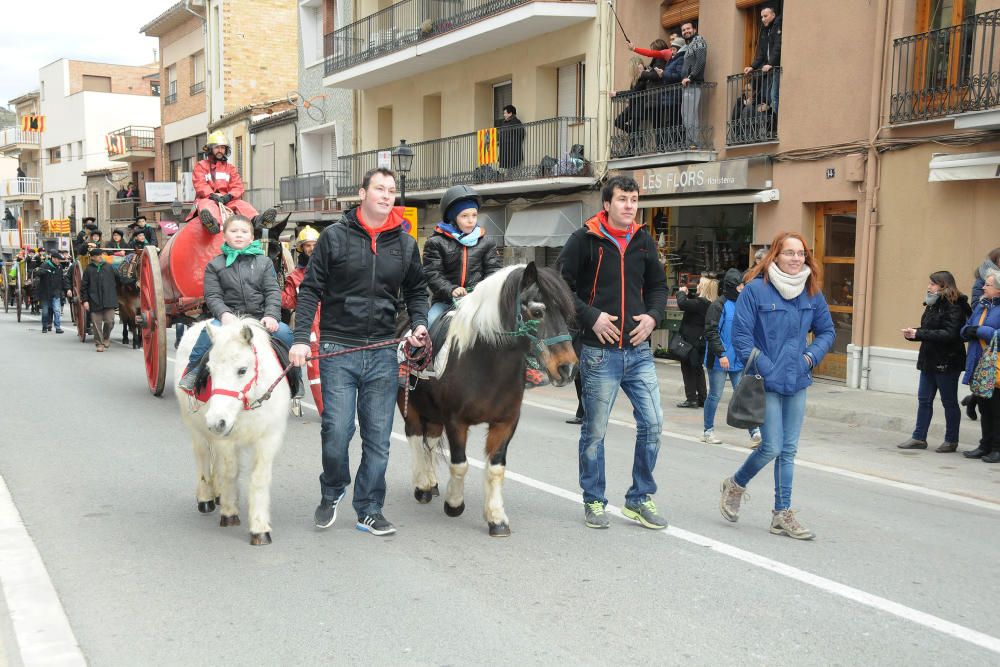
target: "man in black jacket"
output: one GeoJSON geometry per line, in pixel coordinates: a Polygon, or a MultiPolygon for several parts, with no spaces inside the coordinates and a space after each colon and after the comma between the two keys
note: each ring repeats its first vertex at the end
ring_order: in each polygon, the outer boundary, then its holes
{"type": "MultiPolygon", "coordinates": [[[[317,307],[320,303],[320,354],[392,340],[395,333],[398,294],[404,299],[413,330],[407,342],[418,347],[427,342],[427,287],[416,241],[401,228],[402,216],[393,207],[396,195],[395,173],[387,169],[375,169],[365,174],[359,194],[361,205],[345,213],[344,220],[328,227],[321,234],[298,292],[294,338],[289,360],[303,367],[310,352],[310,331],[317,307]]],[[[358,517],[356,528],[379,536],[394,533],[396,529],[382,514],[386,490],[385,472],[387,467],[398,375],[395,347],[388,347],[319,360],[323,394],[321,499],[314,516],[316,527],[325,529],[334,523],[338,506],[351,479],[347,449],[354,433],[355,413],[362,432],[362,456],[355,483],[353,505],[358,517]]]]}
{"type": "Polygon", "coordinates": [[[38,290],[35,296],[41,305],[42,321],[42,332],[46,333],[51,330],[54,321],[55,331],[58,335],[64,333],[61,324],[62,297],[64,293],[69,297],[71,287],[69,279],[62,270],[61,263],[64,258],[61,252],[54,250],[36,271],[35,275],[38,279],[38,290]]]}
{"type": "Polygon", "coordinates": [[[614,176],[602,188],[603,210],[570,236],[559,258],[560,270],[573,294],[581,340],[580,369],[582,376],[584,415],[579,444],[579,473],[585,507],[585,524],[592,528],[608,528],[610,524],[605,508],[604,442],[608,419],[620,386],[632,403],[638,423],[631,486],[627,492],[623,514],[650,529],[664,529],[668,523],[658,512],[651,496],[657,491],[653,473],[658,453],[663,419],[658,382],[648,338],[663,315],[667,298],[665,274],[659,263],[656,243],[646,230],[634,222],[638,207],[638,184],[630,177],[614,176]]]}
{"type": "Polygon", "coordinates": [[[120,275],[113,265],[104,260],[104,251],[98,248],[93,248],[89,251],[90,257],[89,263],[83,274],[80,298],[84,305],[84,309],[89,313],[97,352],[104,352],[109,346],[111,332],[114,326],[115,309],[118,305],[117,286],[122,280],[120,275]]]}
{"type": "Polygon", "coordinates": [[[776,118],[777,113],[780,82],[779,73],[773,70],[781,65],[781,42],[782,20],[771,7],[764,7],[761,11],[761,18],[762,24],[755,56],[750,66],[744,69],[744,74],[749,75],[752,71],[757,70],[761,72],[761,78],[756,84],[765,88],[762,92],[767,99],[772,117],[776,118]]]}

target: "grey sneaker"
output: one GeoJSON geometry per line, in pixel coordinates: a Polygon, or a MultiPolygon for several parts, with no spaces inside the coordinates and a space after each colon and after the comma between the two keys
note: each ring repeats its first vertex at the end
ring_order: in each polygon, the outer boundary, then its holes
{"type": "Polygon", "coordinates": [[[627,518],[637,521],[643,526],[647,528],[656,530],[667,528],[668,522],[658,512],[654,502],[650,498],[640,503],[626,503],[622,510],[622,514],[627,518]]]}
{"type": "Polygon", "coordinates": [[[721,489],[720,510],[723,517],[727,520],[733,522],[738,521],[740,510],[740,505],[745,494],[749,501],[749,494],[746,494],[746,488],[740,486],[731,478],[727,478],[722,482],[721,489]]]}
{"type": "Polygon", "coordinates": [[[714,429],[709,429],[704,431],[701,441],[708,444],[721,444],[722,442],[714,433],[714,429]]]}
{"type": "Polygon", "coordinates": [[[804,540],[809,540],[814,539],[815,534],[800,523],[795,516],[795,511],[790,509],[773,512],[772,522],[770,532],[777,535],[785,535],[795,539],[804,540]]]}
{"type": "Polygon", "coordinates": [[[382,536],[392,534],[396,532],[395,526],[389,522],[380,512],[359,516],[356,525],[356,529],[361,531],[368,532],[377,536],[382,536]]]}
{"type": "Polygon", "coordinates": [[[338,508],[340,501],[346,496],[346,489],[333,501],[322,499],[320,503],[315,510],[314,517],[315,524],[317,528],[328,528],[335,522],[338,508]]]}
{"type": "Polygon", "coordinates": [[[182,377],[178,384],[178,388],[189,393],[194,392],[200,370],[200,365],[196,365],[184,375],[182,377]]]}
{"type": "Polygon", "coordinates": [[[585,522],[588,528],[603,529],[607,529],[610,525],[610,521],[605,509],[604,504],[598,500],[589,503],[585,503],[585,522]]]}

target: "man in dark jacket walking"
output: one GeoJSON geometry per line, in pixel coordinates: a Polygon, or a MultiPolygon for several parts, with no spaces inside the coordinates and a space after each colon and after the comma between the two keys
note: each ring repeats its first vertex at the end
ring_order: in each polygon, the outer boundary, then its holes
{"type": "Polygon", "coordinates": [[[776,118],[777,113],[780,82],[779,72],[773,70],[781,66],[781,40],[782,20],[771,7],[764,7],[761,11],[761,20],[762,24],[755,56],[750,66],[744,69],[745,76],[756,70],[761,72],[761,78],[756,84],[762,87],[768,101],[772,116],[776,118]]]}
{"type": "Polygon", "coordinates": [[[64,257],[60,251],[53,251],[35,272],[38,282],[38,289],[36,296],[41,305],[42,321],[42,332],[46,333],[51,330],[54,321],[55,331],[58,335],[64,333],[61,324],[62,294],[70,296],[71,284],[61,266],[64,257]]]}
{"type": "Polygon", "coordinates": [[[97,352],[104,352],[109,346],[110,337],[114,324],[115,309],[118,304],[117,287],[123,280],[114,266],[105,261],[103,251],[93,247],[90,251],[90,261],[83,275],[80,298],[84,305],[84,309],[89,313],[97,352]]]}
{"type": "MultiPolygon", "coordinates": [[[[395,173],[387,169],[375,169],[365,174],[359,194],[361,205],[347,212],[343,220],[326,228],[321,234],[298,292],[291,362],[303,367],[310,352],[310,333],[317,306],[321,304],[320,325],[320,353],[327,353],[394,339],[399,294],[404,299],[413,330],[407,341],[414,346],[423,346],[427,339],[427,288],[416,241],[401,229],[402,216],[393,206],[396,195],[395,173]]],[[[355,482],[353,505],[358,517],[356,529],[383,536],[397,530],[382,514],[386,490],[386,472],[397,389],[398,367],[395,348],[388,347],[319,360],[323,395],[321,500],[314,514],[315,526],[325,529],[334,523],[338,507],[351,481],[348,448],[354,433],[355,413],[362,433],[362,455],[355,482]]]]}
{"type": "Polygon", "coordinates": [[[570,236],[559,258],[560,271],[573,293],[582,346],[581,363],[584,415],[579,444],[579,474],[585,508],[585,524],[592,528],[608,528],[610,524],[606,511],[604,455],[604,442],[608,419],[620,386],[633,404],[637,427],[631,486],[627,492],[623,514],[650,529],[664,529],[668,523],[658,512],[651,496],[657,491],[653,473],[658,453],[663,420],[658,381],[648,338],[663,315],[667,298],[665,274],[659,263],[655,240],[634,220],[638,209],[639,185],[630,177],[614,176],[602,188],[603,210],[570,236]]]}

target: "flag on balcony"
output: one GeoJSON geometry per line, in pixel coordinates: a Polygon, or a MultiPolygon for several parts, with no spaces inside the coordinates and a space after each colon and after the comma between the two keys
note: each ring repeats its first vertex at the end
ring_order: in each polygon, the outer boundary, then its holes
{"type": "Polygon", "coordinates": [[[497,132],[495,128],[487,128],[477,131],[477,166],[489,165],[498,162],[497,132]]]}
{"type": "Polygon", "coordinates": [[[21,119],[21,129],[26,132],[31,131],[44,132],[45,128],[45,115],[24,115],[21,119]]]}
{"type": "Polygon", "coordinates": [[[68,234],[70,233],[70,223],[69,219],[55,219],[51,220],[43,220],[41,224],[41,229],[42,233],[47,235],[68,234]]]}
{"type": "Polygon", "coordinates": [[[117,155],[122,154],[126,151],[125,135],[108,134],[105,138],[107,151],[108,155],[117,155]]]}

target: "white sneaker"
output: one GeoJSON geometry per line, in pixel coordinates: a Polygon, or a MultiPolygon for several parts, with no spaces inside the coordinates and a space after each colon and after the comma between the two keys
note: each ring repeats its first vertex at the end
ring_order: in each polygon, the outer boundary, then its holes
{"type": "Polygon", "coordinates": [[[721,440],[714,435],[714,429],[705,430],[701,440],[705,443],[710,444],[722,444],[721,440]]]}
{"type": "Polygon", "coordinates": [[[750,433],[750,438],[755,448],[761,443],[762,439],[760,428],[753,428],[750,433]]]}

